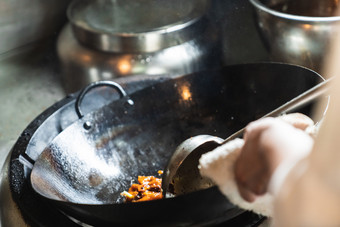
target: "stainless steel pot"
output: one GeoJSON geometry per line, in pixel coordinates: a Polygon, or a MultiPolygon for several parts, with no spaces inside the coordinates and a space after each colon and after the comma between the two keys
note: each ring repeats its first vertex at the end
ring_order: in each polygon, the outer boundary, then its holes
{"type": "Polygon", "coordinates": [[[327,55],[330,41],[331,38],[340,33],[340,17],[336,14],[338,7],[337,1],[325,0],[321,1],[317,0],[297,0],[293,1],[287,0],[249,0],[255,9],[257,22],[260,31],[264,42],[269,50],[272,60],[277,61],[301,65],[320,72],[322,71],[323,63],[327,55]]]}
{"type": "Polygon", "coordinates": [[[208,9],[207,1],[203,0],[197,1],[164,1],[144,0],[140,1],[104,0],[97,1],[89,0],[76,0],[69,6],[68,13],[70,24],[65,26],[58,40],[58,53],[61,61],[63,73],[62,77],[66,90],[70,92],[77,90],[94,81],[111,79],[119,77],[139,75],[153,75],[176,76],[214,67],[220,64],[220,54],[217,48],[218,36],[215,29],[205,16],[208,9]]]}

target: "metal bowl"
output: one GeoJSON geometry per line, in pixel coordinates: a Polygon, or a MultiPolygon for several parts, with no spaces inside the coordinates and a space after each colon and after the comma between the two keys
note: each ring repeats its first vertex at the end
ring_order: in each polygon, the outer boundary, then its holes
{"type": "Polygon", "coordinates": [[[255,9],[256,20],[264,42],[268,49],[271,56],[272,60],[277,61],[296,64],[308,67],[319,72],[322,71],[323,62],[329,47],[330,39],[339,33],[340,17],[336,13],[339,6],[337,1],[327,0],[320,1],[314,0],[297,0],[293,1],[287,0],[249,0],[255,9]]]}

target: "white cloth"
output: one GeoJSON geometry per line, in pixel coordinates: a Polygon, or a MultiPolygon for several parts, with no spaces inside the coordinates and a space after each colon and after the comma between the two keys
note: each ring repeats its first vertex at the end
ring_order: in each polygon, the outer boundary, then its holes
{"type": "Polygon", "coordinates": [[[200,172],[202,176],[208,177],[214,181],[219,188],[222,193],[228,198],[230,202],[238,206],[243,209],[252,211],[262,215],[271,217],[273,214],[273,197],[268,193],[262,196],[256,198],[254,202],[250,203],[244,200],[240,195],[235,181],[234,170],[234,164],[240,152],[240,150],[244,143],[243,139],[235,139],[219,147],[214,150],[203,155],[202,156],[199,161],[199,166],[200,172]]]}
{"type": "MultiPolygon", "coordinates": [[[[201,175],[209,178],[214,181],[224,195],[234,204],[246,210],[249,210],[268,217],[272,217],[274,212],[274,197],[278,192],[293,167],[302,159],[308,155],[312,148],[313,144],[312,138],[309,140],[302,140],[305,142],[300,142],[303,132],[316,134],[316,130],[313,129],[314,123],[310,118],[302,114],[296,113],[282,116],[278,118],[295,127],[295,137],[291,137],[291,131],[286,130],[291,130],[291,126],[281,128],[282,132],[282,136],[286,136],[289,142],[294,144],[294,149],[288,152],[293,153],[277,167],[269,183],[269,189],[267,193],[261,196],[257,196],[254,202],[246,202],[241,196],[236,185],[234,171],[234,165],[240,153],[241,149],[244,143],[243,139],[236,139],[218,147],[212,151],[202,155],[199,161],[199,167],[201,175]]],[[[267,118],[254,122],[247,126],[248,132],[258,129],[271,122],[276,122],[277,120],[271,118],[267,118]]]]}

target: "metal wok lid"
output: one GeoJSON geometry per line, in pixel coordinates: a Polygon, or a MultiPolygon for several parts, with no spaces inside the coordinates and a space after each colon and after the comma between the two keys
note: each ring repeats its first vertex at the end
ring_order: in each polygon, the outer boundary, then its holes
{"type": "Polygon", "coordinates": [[[153,52],[183,43],[196,37],[204,28],[205,24],[197,23],[207,11],[208,1],[204,0],[188,0],[184,1],[180,0],[140,0],[136,1],[116,0],[74,0],[68,8],[68,17],[72,25],[74,33],[79,42],[87,46],[104,51],[124,53],[153,52]]]}

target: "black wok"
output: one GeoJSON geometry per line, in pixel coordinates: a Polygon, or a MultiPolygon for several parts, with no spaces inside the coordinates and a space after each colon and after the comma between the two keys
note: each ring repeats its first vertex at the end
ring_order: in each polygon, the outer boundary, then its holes
{"type": "MultiPolygon", "coordinates": [[[[322,81],[322,77],[313,71],[305,68],[286,64],[265,63],[228,66],[219,70],[199,72],[156,84],[131,94],[130,98],[134,101],[133,111],[124,114],[125,107],[122,100],[114,101],[104,108],[110,107],[121,130],[119,135],[111,140],[122,139],[132,147],[138,163],[133,166],[128,165],[120,166],[131,170],[131,178],[122,179],[122,187],[125,187],[131,183],[131,179],[141,175],[154,175],[160,169],[164,169],[171,154],[180,143],[189,137],[201,134],[208,134],[224,138],[243,127],[248,123],[260,117],[322,81]],[[141,150],[149,152],[154,155],[141,155],[141,150]]],[[[243,211],[235,207],[220,193],[216,187],[169,199],[129,204],[125,204],[117,197],[117,203],[100,205],[78,204],[41,197],[45,201],[56,206],[65,213],[83,222],[94,225],[133,225],[140,223],[146,226],[158,225],[179,226],[206,225],[217,224],[229,220],[242,213],[243,211]]],[[[300,111],[309,114],[312,106],[308,106],[300,111]]],[[[120,192],[128,188],[121,188],[120,192]]]]}

